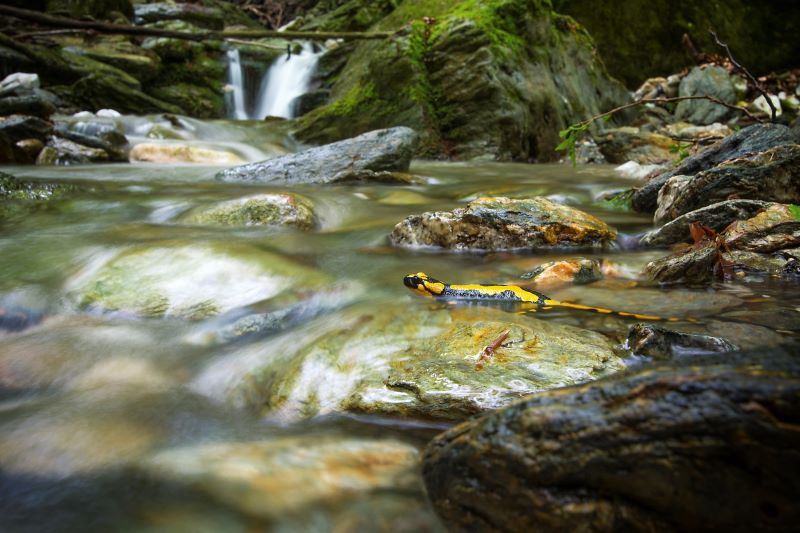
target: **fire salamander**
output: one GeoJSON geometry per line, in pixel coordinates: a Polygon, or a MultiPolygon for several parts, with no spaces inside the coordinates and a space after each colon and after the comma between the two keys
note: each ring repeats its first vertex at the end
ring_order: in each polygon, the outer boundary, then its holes
{"type": "Polygon", "coordinates": [[[554,300],[536,291],[513,285],[453,284],[448,284],[430,277],[421,272],[404,276],[404,285],[421,295],[443,300],[471,300],[513,302],[532,304],[538,307],[560,307],[592,311],[603,314],[611,314],[643,320],[660,321],[678,321],[682,319],[670,317],[666,318],[658,316],[633,313],[554,300]]]}

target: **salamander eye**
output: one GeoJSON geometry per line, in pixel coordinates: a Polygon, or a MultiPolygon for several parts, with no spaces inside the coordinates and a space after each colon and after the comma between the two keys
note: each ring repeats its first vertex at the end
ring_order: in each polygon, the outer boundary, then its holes
{"type": "Polygon", "coordinates": [[[403,281],[405,286],[411,289],[418,289],[423,283],[422,279],[416,275],[412,274],[404,277],[403,281]]]}

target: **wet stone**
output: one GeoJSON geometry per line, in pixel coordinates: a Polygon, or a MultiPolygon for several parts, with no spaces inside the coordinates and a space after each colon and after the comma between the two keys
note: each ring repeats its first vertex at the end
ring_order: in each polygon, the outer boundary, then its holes
{"type": "Polygon", "coordinates": [[[723,163],[709,170],[700,172],[678,183],[673,183],[679,176],[671,179],[672,190],[667,194],[664,189],[659,193],[658,206],[654,219],[656,223],[664,223],[690,211],[718,202],[730,199],[747,199],[786,203],[800,203],[800,144],[786,144],[763,152],[723,163]]]}
{"type": "Polygon", "coordinates": [[[656,210],[659,191],[670,177],[681,175],[693,175],[704,170],[708,170],[725,161],[740,158],[753,153],[762,152],[783,144],[800,142],[800,133],[780,124],[757,124],[742,129],[699,153],[687,158],[672,170],[663,173],[646,182],[633,196],[632,205],[637,211],[652,212],[656,210]]]}
{"type": "Polygon", "coordinates": [[[616,237],[616,231],[594,216],[571,207],[555,203],[541,197],[519,200],[502,197],[484,197],[470,202],[466,208],[459,208],[449,212],[431,212],[410,216],[396,225],[389,237],[392,245],[408,247],[438,247],[461,251],[560,248],[601,248],[609,245],[616,237]]]}
{"type": "Polygon", "coordinates": [[[197,392],[284,422],[344,411],[431,418],[460,419],[501,406],[532,392],[592,380],[624,368],[620,359],[614,354],[610,341],[601,334],[492,308],[427,309],[421,305],[410,315],[407,306],[371,305],[352,307],[338,313],[335,319],[321,318],[285,334],[244,347],[208,365],[191,387],[197,392]],[[481,369],[475,368],[479,353],[507,329],[509,337],[481,369]]]}
{"type": "Polygon", "coordinates": [[[413,446],[391,439],[366,439],[339,437],[307,436],[303,437],[284,437],[266,441],[209,443],[170,449],[157,453],[142,462],[140,470],[149,479],[196,492],[251,516],[275,520],[284,519],[286,515],[306,513],[313,508],[334,508],[359,497],[366,498],[377,492],[398,493],[423,492],[417,472],[419,455],[413,446]]]}
{"type": "Polygon", "coordinates": [[[544,392],[454,428],[436,438],[428,445],[423,458],[423,474],[432,504],[446,523],[456,531],[534,531],[544,527],[553,531],[579,531],[591,524],[591,531],[664,531],[688,529],[792,530],[800,519],[796,501],[800,482],[792,473],[800,469],[797,430],[792,422],[800,413],[800,368],[794,355],[773,348],[744,354],[723,354],[649,366],[586,385],[544,392]]]}
{"type": "Polygon", "coordinates": [[[587,284],[603,278],[602,263],[599,259],[575,258],[577,259],[554,261],[545,263],[522,275],[522,279],[531,281],[538,287],[542,288],[570,284],[587,284]]]}
{"type": "Polygon", "coordinates": [[[627,347],[636,355],[648,356],[657,359],[665,359],[704,354],[735,351],[737,347],[726,339],[713,336],[679,332],[659,326],[650,324],[635,324],[628,330],[627,347]]]}
{"type": "Polygon", "coordinates": [[[689,227],[691,223],[697,222],[713,229],[720,233],[733,222],[739,220],[749,219],[759,211],[769,206],[769,202],[757,200],[726,200],[687,213],[644,235],[640,240],[640,245],[647,247],[668,246],[682,242],[691,242],[689,227]]]}
{"type": "Polygon", "coordinates": [[[366,171],[375,172],[380,179],[384,172],[407,172],[417,143],[418,135],[411,129],[404,126],[372,131],[352,138],[296,153],[256,163],[251,163],[228,169],[219,173],[216,178],[223,181],[235,181],[296,184],[301,183],[332,183],[366,171]]]}
{"type": "Polygon", "coordinates": [[[129,156],[130,162],[177,163],[214,164],[222,165],[239,163],[243,160],[237,155],[231,152],[200,147],[187,144],[168,143],[170,144],[141,143],[136,145],[130,150],[129,156]]]}
{"type": "Polygon", "coordinates": [[[250,196],[220,203],[209,207],[193,209],[188,213],[180,217],[179,222],[187,224],[232,226],[290,226],[305,230],[313,229],[317,225],[312,203],[308,200],[293,193],[275,193],[250,196]]]}
{"type": "Polygon", "coordinates": [[[108,312],[116,311],[147,317],[161,317],[170,316],[194,319],[201,319],[274,297],[290,289],[302,287],[311,290],[324,286],[328,280],[324,274],[271,253],[245,245],[216,243],[210,245],[168,243],[161,246],[134,246],[124,250],[108,260],[96,271],[80,276],[72,282],[74,296],[79,306],[85,308],[96,307],[108,312]]]}

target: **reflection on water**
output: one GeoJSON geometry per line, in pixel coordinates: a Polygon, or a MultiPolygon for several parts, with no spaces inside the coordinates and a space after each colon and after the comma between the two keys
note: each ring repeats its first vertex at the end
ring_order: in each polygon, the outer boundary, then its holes
{"type": "MultiPolygon", "coordinates": [[[[393,225],[409,214],[453,208],[481,195],[550,196],[584,209],[631,236],[650,226],[646,216],[607,209],[595,200],[602,191],[630,186],[608,167],[577,168],[553,165],[418,163],[411,170],[427,179],[428,185],[402,187],[372,186],[292,187],[315,205],[320,227],[312,232],[262,227],[208,227],[179,224],[175,218],[189,209],[254,194],[287,191],[284,187],[216,183],[212,167],[145,165],[5,169],[17,176],[71,181],[83,191],[0,227],[0,372],[0,530],[100,530],[219,531],[273,528],[279,530],[435,530],[440,527],[425,501],[418,473],[418,449],[447,423],[419,417],[337,413],[336,406],[356,404],[348,397],[358,358],[375,361],[372,371],[401,372],[394,354],[403,343],[415,349],[439,326],[437,311],[407,292],[400,281],[406,273],[422,271],[451,282],[518,282],[520,275],[547,261],[572,255],[559,252],[528,254],[451,254],[390,248],[385,239],[393,225]],[[278,380],[295,380],[286,397],[260,396],[266,390],[280,391],[278,380]],[[153,299],[147,299],[154,286],[164,289],[153,299]],[[303,359],[289,357],[303,346],[303,359]],[[225,401],[235,388],[238,401],[225,401]],[[242,372],[255,365],[259,373],[242,372]]],[[[772,343],[794,337],[800,292],[767,282],[705,288],[644,286],[633,279],[640,267],[663,252],[616,250],[582,254],[615,262],[622,279],[553,290],[554,298],[636,312],[695,318],[685,329],[733,337],[741,343],[772,343]]],[[[620,347],[632,320],[555,308],[535,315],[544,322],[577,326],[601,333],[596,342],[620,347]]],[[[409,392],[399,385],[378,399],[384,404],[407,401],[409,392]]],[[[474,307],[465,315],[477,321],[503,311],[474,307]]],[[[244,129],[235,142],[259,146],[244,129]]],[[[211,127],[196,121],[188,125],[196,130],[211,127]]]]}

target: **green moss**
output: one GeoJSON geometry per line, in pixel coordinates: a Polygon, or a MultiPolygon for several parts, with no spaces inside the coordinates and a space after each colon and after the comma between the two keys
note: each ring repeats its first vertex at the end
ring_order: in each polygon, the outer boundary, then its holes
{"type": "Polygon", "coordinates": [[[791,204],[787,207],[790,213],[795,219],[796,220],[800,221],[800,205],[791,204]]]}
{"type": "Polygon", "coordinates": [[[191,116],[199,118],[222,118],[224,114],[224,99],[220,92],[212,91],[206,87],[185,83],[179,83],[173,85],[158,87],[149,90],[151,95],[165,102],[178,106],[191,116]]]}

